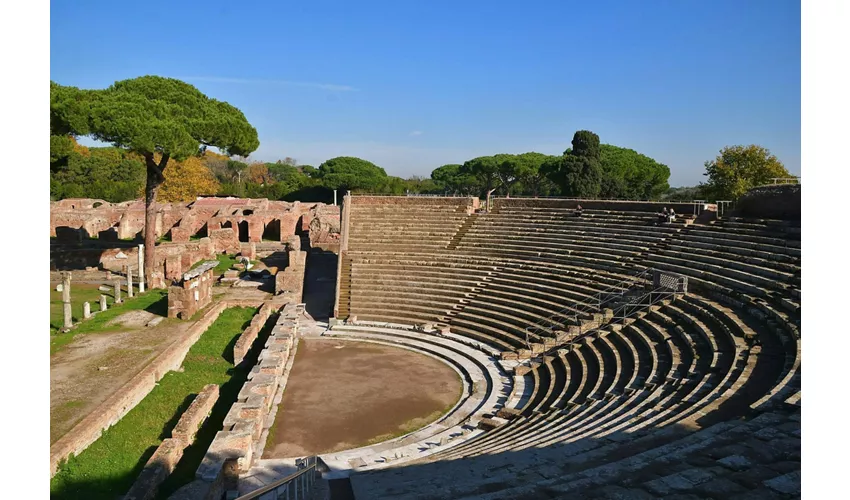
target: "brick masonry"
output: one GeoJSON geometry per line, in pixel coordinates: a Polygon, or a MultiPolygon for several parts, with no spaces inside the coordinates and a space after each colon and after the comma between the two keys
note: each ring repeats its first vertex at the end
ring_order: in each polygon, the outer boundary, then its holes
{"type": "Polygon", "coordinates": [[[219,396],[219,385],[210,384],[205,386],[182,415],[171,433],[171,437],[164,440],[154,453],[123,500],[149,500],[155,498],[159,487],[174,470],[182,457],[186,448],[193,443],[197,432],[209,415],[219,396]]]}
{"type": "Polygon", "coordinates": [[[241,301],[222,301],[215,304],[173,344],[160,354],[157,358],[79,422],[64,436],[50,446],[50,461],[51,477],[55,474],[59,463],[73,454],[79,454],[100,437],[103,431],[116,423],[150,393],[160,379],[169,371],[178,369],[191,347],[224,310],[230,307],[259,306],[261,301],[239,300],[241,301]]]}
{"type": "Polygon", "coordinates": [[[217,261],[209,261],[201,266],[206,269],[196,276],[186,279],[187,275],[181,280],[168,288],[168,317],[187,320],[194,316],[198,311],[209,305],[212,300],[212,287],[214,282],[213,271],[217,261]]]}
{"type": "Polygon", "coordinates": [[[235,489],[236,484],[232,483],[228,485],[231,474],[248,471],[261,454],[267,421],[280,386],[285,379],[285,371],[297,341],[298,318],[303,314],[303,305],[291,303],[284,307],[259,357],[258,363],[253,368],[224,421],[223,429],[217,433],[196,473],[196,480],[177,491],[172,498],[219,499],[225,490],[235,489]]]}

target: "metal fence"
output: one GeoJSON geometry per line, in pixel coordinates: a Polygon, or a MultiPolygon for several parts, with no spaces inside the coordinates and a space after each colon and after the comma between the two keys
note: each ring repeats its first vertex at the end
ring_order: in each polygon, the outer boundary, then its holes
{"type": "MultiPolygon", "coordinates": [[[[577,331],[573,330],[569,338],[558,344],[561,345],[575,341],[600,329],[603,325],[582,326],[581,317],[601,313],[604,307],[610,309],[612,314],[607,324],[624,323],[626,319],[636,316],[639,312],[647,310],[654,305],[677,294],[687,293],[687,277],[652,268],[647,268],[627,280],[622,281],[606,289],[583,301],[562,309],[558,315],[554,315],[545,320],[539,321],[536,325],[526,328],[526,342],[528,349],[532,350],[530,334],[550,333],[552,328],[543,325],[560,323],[559,317],[567,317],[577,324],[577,331]]],[[[559,346],[546,350],[550,352],[556,350],[559,346]]]]}
{"type": "Polygon", "coordinates": [[[312,488],[315,482],[318,472],[316,455],[302,459],[296,462],[296,464],[299,470],[288,476],[269,485],[239,497],[235,500],[250,500],[254,499],[263,500],[278,500],[282,499],[291,500],[306,500],[311,497],[312,488]]]}
{"type": "Polygon", "coordinates": [[[777,178],[771,178],[771,185],[784,184],[800,184],[801,182],[800,177],[779,177],[777,178]]]}

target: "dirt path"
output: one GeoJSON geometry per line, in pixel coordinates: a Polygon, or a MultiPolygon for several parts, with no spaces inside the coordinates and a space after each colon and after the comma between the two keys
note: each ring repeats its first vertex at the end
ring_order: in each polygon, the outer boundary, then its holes
{"type": "Polygon", "coordinates": [[[302,339],[299,344],[295,360],[264,458],[281,458],[331,452],[362,446],[422,427],[452,407],[460,396],[461,382],[456,372],[443,363],[430,357],[399,348],[356,342],[325,339],[302,339]]]}
{"type": "Polygon", "coordinates": [[[50,439],[52,444],[71,429],[75,424],[140,371],[160,353],[184,334],[192,322],[165,322],[155,327],[117,327],[115,331],[79,335],[61,351],[51,356],[51,383],[50,402],[51,416],[50,439]]]}
{"type": "MultiPolygon", "coordinates": [[[[184,335],[194,322],[169,319],[154,327],[141,326],[147,321],[135,321],[143,311],[131,311],[117,318],[125,321],[113,330],[88,334],[77,334],[72,341],[51,357],[50,409],[51,413],[50,440],[51,444],[60,438],[108,397],[138,373],[169,346],[184,335]]],[[[213,289],[216,300],[226,298],[230,300],[268,298],[268,294],[252,289],[213,289]]]]}

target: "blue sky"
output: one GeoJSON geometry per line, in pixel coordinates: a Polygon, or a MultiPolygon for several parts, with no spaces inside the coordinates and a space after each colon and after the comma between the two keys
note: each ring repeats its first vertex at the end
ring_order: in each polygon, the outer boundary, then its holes
{"type": "Polygon", "coordinates": [[[261,146],[250,158],[269,161],[288,156],[313,165],[338,155],[360,156],[385,168],[392,176],[429,175],[433,168],[487,154],[524,152],[563,153],[577,129],[591,129],[606,143],[634,149],[670,166],[672,186],[700,183],[705,161],[714,158],[724,145],[757,143],[773,151],[793,174],[800,174],[800,2],[781,0],[712,1],[678,0],[633,0],[581,2],[430,1],[200,2],[64,2],[51,1],[51,79],[62,84],[101,89],[118,80],[148,74],[182,78],[212,97],[225,100],[242,110],[259,132],[261,146]]]}

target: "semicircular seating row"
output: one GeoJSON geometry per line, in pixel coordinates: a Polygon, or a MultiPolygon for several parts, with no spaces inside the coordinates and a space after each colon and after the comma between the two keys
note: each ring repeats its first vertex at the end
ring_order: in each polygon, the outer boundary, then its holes
{"type": "Polygon", "coordinates": [[[344,254],[339,316],[357,317],[357,323],[448,323],[452,338],[481,345],[503,359],[534,359],[517,367],[514,375],[522,397],[513,397],[505,408],[479,424],[489,432],[467,438],[429,456],[428,462],[525,452],[557,449],[562,463],[605,449],[613,442],[633,441],[674,428],[710,428],[732,418],[800,401],[800,336],[799,331],[800,262],[799,227],[776,221],[723,220],[711,225],[680,224],[655,226],[652,213],[585,210],[583,217],[572,217],[572,210],[535,207],[504,207],[485,215],[466,215],[452,206],[405,208],[356,204],[352,206],[349,250],[344,254]],[[601,312],[575,305],[620,282],[651,266],[689,276],[689,294],[666,301],[622,324],[605,326],[597,335],[541,358],[534,355],[558,345],[558,332],[569,326],[597,321],[601,312]]]}

